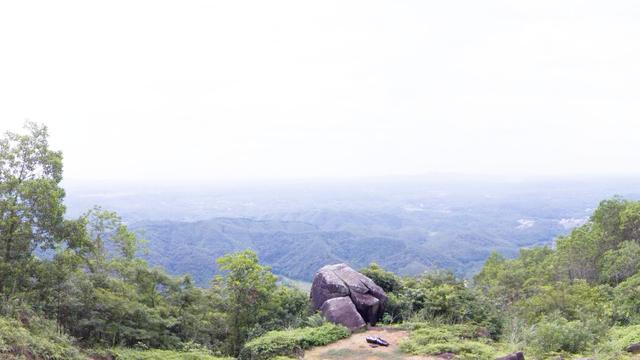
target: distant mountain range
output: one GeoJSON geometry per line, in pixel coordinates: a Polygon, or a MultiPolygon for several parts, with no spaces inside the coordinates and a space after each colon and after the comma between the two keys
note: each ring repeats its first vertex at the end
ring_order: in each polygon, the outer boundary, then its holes
{"type": "Polygon", "coordinates": [[[550,242],[556,234],[565,233],[565,228],[551,220],[537,220],[535,225],[524,227],[513,221],[498,228],[481,227],[480,220],[469,214],[445,213],[436,217],[426,213],[407,213],[405,217],[380,214],[356,214],[341,212],[323,211],[286,216],[301,220],[257,220],[237,218],[218,218],[195,222],[152,221],[134,223],[133,228],[141,231],[148,242],[147,260],[177,274],[190,272],[200,284],[205,284],[215,273],[215,259],[227,253],[249,248],[255,250],[263,262],[272,266],[274,272],[295,279],[310,280],[315,270],[327,264],[345,262],[357,268],[375,262],[399,274],[416,274],[428,269],[447,268],[463,276],[477,269],[491,251],[496,250],[513,256],[519,247],[550,242]]]}
{"type": "Polygon", "coordinates": [[[495,250],[514,257],[519,248],[553,243],[553,239],[585,221],[598,202],[615,194],[634,199],[640,198],[640,181],[633,179],[558,180],[513,182],[493,179],[419,179],[414,178],[341,183],[301,183],[272,185],[212,187],[201,186],[145,187],[114,185],[101,190],[95,186],[69,187],[67,203],[71,214],[76,214],[96,203],[117,211],[148,240],[146,259],[176,274],[189,273],[204,286],[216,272],[215,259],[227,253],[248,248],[255,250],[263,262],[271,266],[275,273],[297,280],[310,280],[315,270],[329,263],[345,262],[356,268],[375,262],[399,274],[415,274],[432,268],[446,268],[461,276],[468,276],[478,269],[490,252],[495,250]]]}

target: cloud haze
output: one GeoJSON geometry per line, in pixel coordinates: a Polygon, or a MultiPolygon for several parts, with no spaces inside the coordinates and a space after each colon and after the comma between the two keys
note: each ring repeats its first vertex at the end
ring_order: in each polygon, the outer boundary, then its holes
{"type": "Polygon", "coordinates": [[[0,130],[18,129],[25,118],[50,125],[54,147],[64,150],[66,177],[80,179],[249,179],[371,176],[441,172],[495,174],[500,175],[639,174],[637,156],[640,151],[640,8],[635,1],[407,1],[213,1],[5,2],[0,5],[0,130]]]}

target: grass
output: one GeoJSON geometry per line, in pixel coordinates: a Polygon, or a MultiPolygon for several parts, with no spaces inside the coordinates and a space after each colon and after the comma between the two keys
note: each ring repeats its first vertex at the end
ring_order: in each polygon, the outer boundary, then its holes
{"type": "Polygon", "coordinates": [[[326,345],[349,336],[350,332],[344,327],[332,324],[325,324],[319,327],[311,327],[280,331],[272,331],[265,334],[246,343],[240,355],[240,359],[247,360],[264,360],[271,359],[277,356],[286,356],[297,357],[302,355],[303,351],[312,347],[326,345]]]}
{"type": "Polygon", "coordinates": [[[178,351],[170,350],[161,350],[157,349],[147,350],[139,350],[123,348],[115,348],[108,351],[115,360],[230,360],[233,358],[226,358],[214,356],[205,350],[178,351]]]}
{"type": "Polygon", "coordinates": [[[100,358],[118,360],[229,360],[232,358],[223,358],[214,356],[205,349],[196,349],[185,351],[157,350],[140,350],[124,348],[117,348],[100,351],[88,351],[92,355],[87,355],[78,347],[74,344],[72,337],[59,333],[54,322],[35,316],[31,316],[26,325],[15,319],[0,316],[0,359],[5,360],[88,360],[95,357],[100,358]]]}
{"type": "Polygon", "coordinates": [[[408,339],[400,343],[399,347],[403,352],[414,355],[439,355],[445,353],[452,353],[456,355],[456,359],[465,360],[488,360],[493,359],[500,354],[502,349],[489,339],[480,336],[477,327],[470,325],[443,325],[423,323],[405,324],[406,328],[411,331],[408,339]]]}

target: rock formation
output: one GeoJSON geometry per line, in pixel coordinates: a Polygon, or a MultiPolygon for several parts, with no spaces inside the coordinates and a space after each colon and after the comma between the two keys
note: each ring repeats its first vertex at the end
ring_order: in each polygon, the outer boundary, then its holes
{"type": "Polygon", "coordinates": [[[367,323],[374,325],[383,314],[387,298],[383,290],[370,279],[362,274],[354,270],[345,264],[323,266],[314,276],[310,295],[315,309],[320,310],[323,316],[332,322],[341,324],[353,330],[365,327],[367,323]]]}

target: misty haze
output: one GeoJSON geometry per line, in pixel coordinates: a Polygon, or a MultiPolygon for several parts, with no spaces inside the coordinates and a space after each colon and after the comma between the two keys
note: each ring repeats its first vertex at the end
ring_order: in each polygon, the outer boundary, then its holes
{"type": "Polygon", "coordinates": [[[640,70],[640,6],[634,1],[377,1],[127,1],[28,1],[0,3],[0,360],[438,360],[640,359],[640,70]]]}

